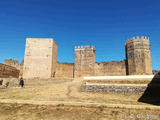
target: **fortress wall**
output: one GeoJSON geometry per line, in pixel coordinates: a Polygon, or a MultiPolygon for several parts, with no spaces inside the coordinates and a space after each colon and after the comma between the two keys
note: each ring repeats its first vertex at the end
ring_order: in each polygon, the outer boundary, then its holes
{"type": "Polygon", "coordinates": [[[8,59],[10,60],[6,59],[4,61],[5,66],[6,65],[8,65],[14,67],[19,70],[20,70],[19,76],[23,76],[23,60],[22,63],[19,63],[18,60],[16,60],[8,59]]]}
{"type": "Polygon", "coordinates": [[[11,76],[12,77],[18,78],[19,76],[20,71],[18,70],[14,67],[3,64],[0,64],[0,77],[2,78],[6,78],[11,76]]]}
{"type": "Polygon", "coordinates": [[[55,76],[57,78],[73,78],[73,77],[74,63],[57,63],[56,67],[56,71],[55,76]]]}
{"type": "Polygon", "coordinates": [[[120,61],[116,62],[108,62],[96,63],[95,66],[95,76],[100,76],[115,75],[126,75],[126,65],[125,61],[120,61]]]}

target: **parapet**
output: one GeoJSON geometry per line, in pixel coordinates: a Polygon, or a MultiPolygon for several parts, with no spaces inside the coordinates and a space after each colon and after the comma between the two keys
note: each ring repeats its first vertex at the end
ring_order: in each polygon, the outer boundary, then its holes
{"type": "Polygon", "coordinates": [[[128,39],[127,42],[128,43],[140,40],[145,40],[149,41],[149,37],[143,36],[139,37],[138,35],[137,37],[133,37],[128,39]]]}
{"type": "Polygon", "coordinates": [[[75,46],[75,50],[83,50],[88,49],[95,50],[95,47],[94,46],[90,46],[84,45],[86,46],[75,46]]]}
{"type": "Polygon", "coordinates": [[[18,60],[6,59],[4,60],[4,64],[9,65],[19,65],[19,64],[18,60]]]}

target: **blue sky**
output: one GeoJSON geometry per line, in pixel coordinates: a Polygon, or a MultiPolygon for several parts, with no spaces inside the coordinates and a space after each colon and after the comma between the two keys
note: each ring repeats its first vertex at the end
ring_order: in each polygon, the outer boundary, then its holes
{"type": "Polygon", "coordinates": [[[125,48],[124,46],[127,39],[134,36],[146,36],[150,37],[152,63],[153,69],[160,69],[160,4],[159,0],[116,0],[50,0],[0,0],[0,61],[2,64],[4,59],[17,59],[20,61],[24,58],[25,42],[25,38],[54,38],[58,45],[58,61],[63,62],[74,62],[74,46],[83,45],[91,45],[95,46],[96,50],[96,62],[107,61],[114,61],[121,60],[125,59],[125,48]]]}

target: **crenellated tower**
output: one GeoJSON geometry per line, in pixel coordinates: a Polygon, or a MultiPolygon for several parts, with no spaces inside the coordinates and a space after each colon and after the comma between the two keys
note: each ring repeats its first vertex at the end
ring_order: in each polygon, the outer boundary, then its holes
{"type": "Polygon", "coordinates": [[[95,48],[92,46],[78,46],[76,47],[75,45],[75,57],[74,72],[74,77],[90,76],[94,75],[95,59],[95,48]]]}
{"type": "Polygon", "coordinates": [[[136,37],[131,38],[128,40],[127,40],[125,48],[126,48],[126,56],[128,68],[127,68],[129,76],[130,75],[145,75],[152,74],[152,69],[151,58],[150,47],[149,38],[144,36],[140,36],[142,37],[138,37],[134,38],[136,37]]]}

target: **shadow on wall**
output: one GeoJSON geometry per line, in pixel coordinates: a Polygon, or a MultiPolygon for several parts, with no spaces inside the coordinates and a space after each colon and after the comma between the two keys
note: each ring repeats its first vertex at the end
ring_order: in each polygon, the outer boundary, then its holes
{"type": "Polygon", "coordinates": [[[128,66],[128,62],[129,61],[125,60],[126,71],[126,75],[129,75],[128,66]]]}
{"type": "Polygon", "coordinates": [[[147,88],[143,94],[139,99],[139,100],[137,101],[142,102],[155,105],[160,106],[160,72],[156,74],[152,80],[148,85],[147,88]]]}

